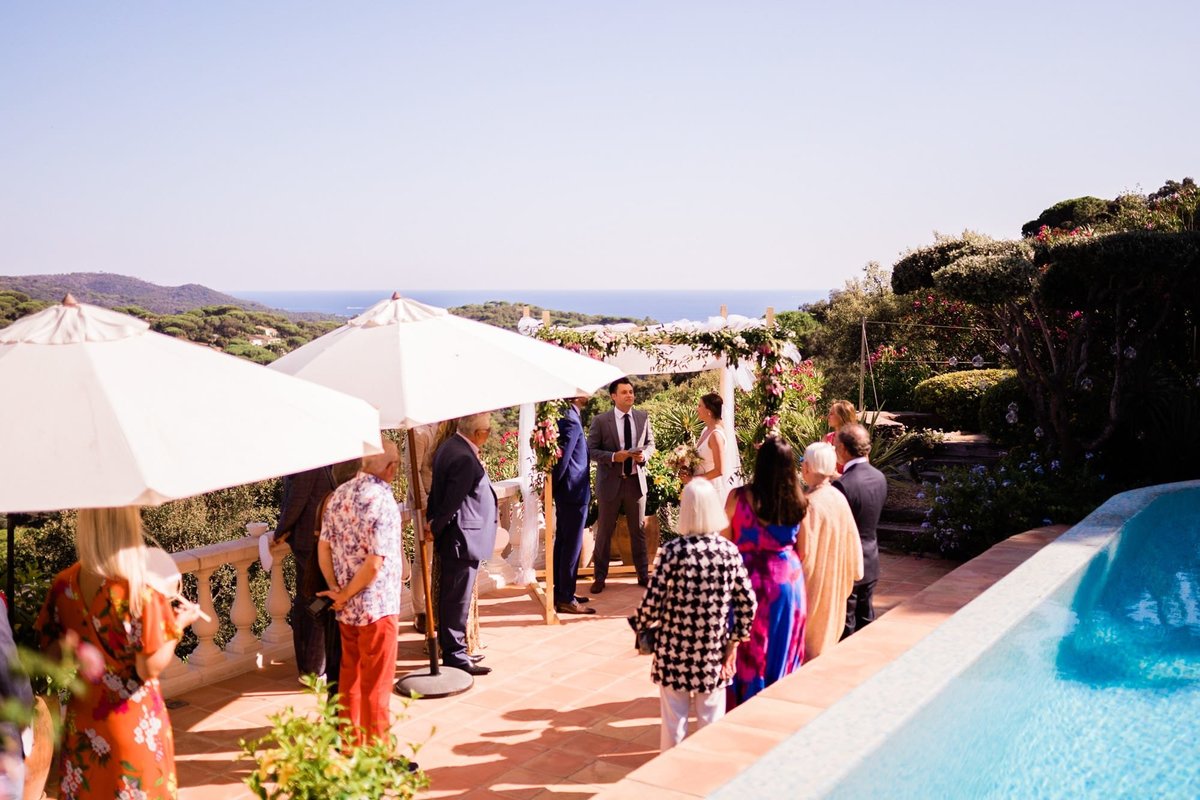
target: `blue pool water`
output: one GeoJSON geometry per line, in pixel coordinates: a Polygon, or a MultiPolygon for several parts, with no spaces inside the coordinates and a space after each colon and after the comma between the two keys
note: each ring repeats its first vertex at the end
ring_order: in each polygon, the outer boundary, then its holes
{"type": "Polygon", "coordinates": [[[971,798],[1200,797],[1200,524],[1200,490],[1188,489],[1160,496],[1125,523],[1118,535],[1092,559],[1084,573],[1054,594],[894,734],[829,795],[836,798],[971,798]]]}

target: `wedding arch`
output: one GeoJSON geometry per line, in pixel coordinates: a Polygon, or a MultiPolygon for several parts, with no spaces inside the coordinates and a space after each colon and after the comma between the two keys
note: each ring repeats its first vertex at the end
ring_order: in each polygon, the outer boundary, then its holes
{"type": "MultiPolygon", "coordinates": [[[[615,365],[628,375],[673,374],[720,370],[725,437],[737,454],[734,424],[734,386],[755,397],[764,411],[753,436],[759,442],[777,425],[784,394],[783,378],[787,364],[802,360],[791,330],[777,325],[771,307],[761,319],[728,314],[724,306],[719,315],[702,322],[686,320],[644,327],[631,323],[574,327],[550,326],[548,311],[540,321],[530,316],[527,309],[517,328],[520,332],[615,365]]],[[[547,624],[558,622],[553,605],[553,557],[554,523],[552,490],[546,478],[559,458],[556,425],[562,404],[553,402],[521,406],[518,439],[519,479],[523,496],[520,543],[510,558],[516,571],[516,584],[525,585],[542,605],[547,624]],[[533,566],[539,544],[539,494],[544,498],[545,588],[539,586],[533,566]]]]}

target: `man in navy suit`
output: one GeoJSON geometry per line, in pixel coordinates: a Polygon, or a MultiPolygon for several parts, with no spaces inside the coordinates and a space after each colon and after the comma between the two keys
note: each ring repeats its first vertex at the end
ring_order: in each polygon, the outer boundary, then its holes
{"type": "Polygon", "coordinates": [[[588,449],[581,421],[581,413],[589,398],[585,395],[574,398],[558,421],[558,444],[563,454],[552,470],[552,485],[556,516],[554,551],[554,598],[556,610],[560,613],[575,614],[594,614],[595,610],[583,605],[588,599],[576,596],[578,562],[581,552],[584,526],[591,497],[588,449]]]}
{"type": "Polygon", "coordinates": [[[850,423],[840,428],[834,442],[838,463],[843,466],[843,475],[832,483],[846,496],[857,525],[863,552],[863,577],[854,584],[853,592],[847,600],[846,626],[842,635],[843,639],[874,620],[872,597],[879,574],[877,527],[887,496],[887,481],[882,472],[871,465],[868,460],[871,444],[869,431],[859,423],[850,423]]]}
{"type": "MultiPolygon", "coordinates": [[[[337,681],[338,657],[333,658],[334,664],[327,664],[326,626],[308,613],[308,608],[314,597],[306,592],[310,584],[309,573],[317,546],[315,531],[319,527],[317,516],[323,502],[337,487],[332,466],[325,466],[287,476],[283,482],[283,499],[278,523],[274,535],[276,541],[287,541],[295,557],[296,589],[291,615],[296,662],[300,674],[324,675],[331,681],[337,681]]],[[[340,642],[334,640],[332,650],[340,655],[340,642]]],[[[336,626],[332,626],[331,636],[336,640],[337,634],[336,626]]]]}
{"type": "Polygon", "coordinates": [[[467,654],[466,631],[471,596],[481,559],[489,558],[494,550],[497,532],[497,499],[480,456],[480,450],[491,432],[491,413],[483,413],[461,418],[458,422],[457,432],[440,447],[435,455],[427,512],[429,529],[440,557],[441,569],[437,622],[443,664],[477,675],[490,674],[491,668],[472,663],[467,654]]]}

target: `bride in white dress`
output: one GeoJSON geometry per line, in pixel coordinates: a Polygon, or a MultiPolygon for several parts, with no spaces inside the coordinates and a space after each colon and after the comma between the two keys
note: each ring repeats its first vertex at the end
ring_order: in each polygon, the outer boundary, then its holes
{"type": "Polygon", "coordinates": [[[722,423],[723,402],[721,396],[715,393],[708,393],[701,397],[697,412],[705,427],[697,444],[697,451],[702,460],[691,477],[685,478],[685,483],[694,478],[703,478],[713,481],[723,499],[731,487],[731,478],[736,470],[736,454],[729,450],[726,441],[726,430],[722,423]]]}

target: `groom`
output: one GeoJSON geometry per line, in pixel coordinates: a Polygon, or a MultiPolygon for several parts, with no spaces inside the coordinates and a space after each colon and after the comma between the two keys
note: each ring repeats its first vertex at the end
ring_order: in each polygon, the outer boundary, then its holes
{"type": "Polygon", "coordinates": [[[596,491],[598,511],[594,556],[594,581],[589,591],[595,595],[603,591],[608,573],[611,540],[619,510],[624,512],[629,527],[632,555],[640,587],[648,585],[648,562],[645,533],[643,525],[647,488],[645,464],[654,451],[654,440],[647,413],[633,408],[635,397],[634,388],[627,377],[613,381],[609,388],[614,407],[612,411],[597,415],[591,424],[588,439],[589,456],[596,464],[596,491]]]}

